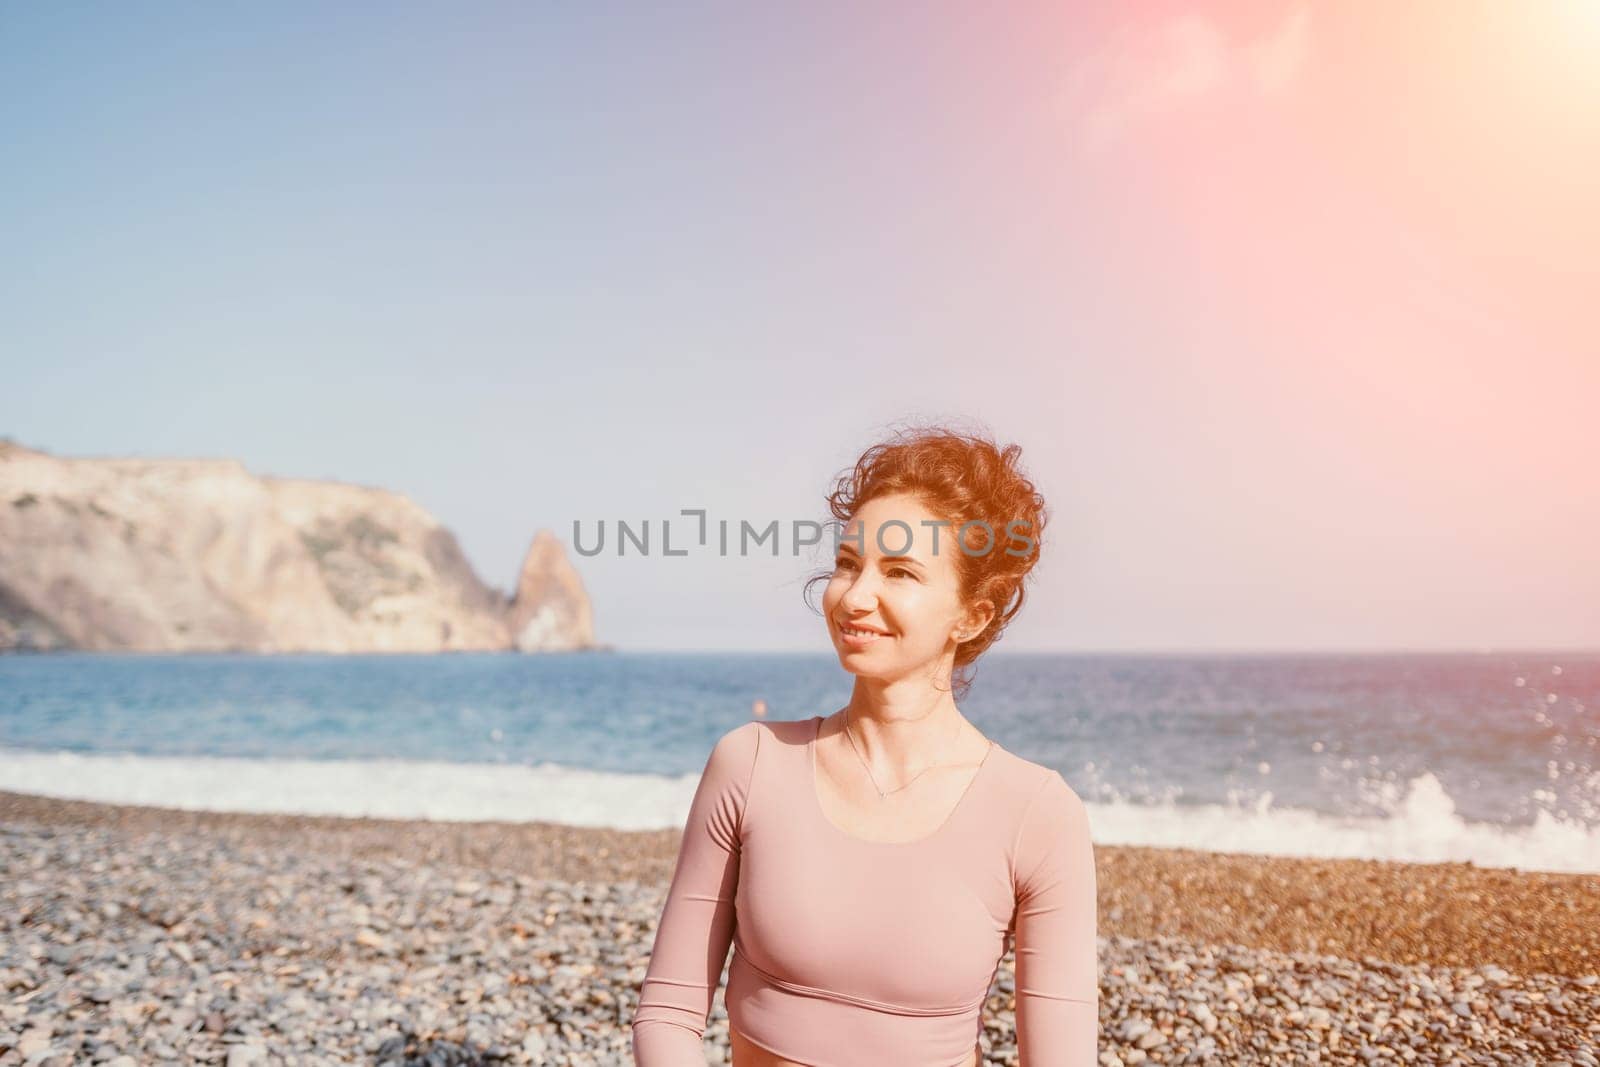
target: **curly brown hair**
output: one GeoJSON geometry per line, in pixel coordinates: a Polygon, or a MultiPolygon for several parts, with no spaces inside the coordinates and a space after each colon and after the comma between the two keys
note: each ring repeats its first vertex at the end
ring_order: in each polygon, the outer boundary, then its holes
{"type": "MultiPolygon", "coordinates": [[[[969,605],[988,599],[997,611],[985,629],[956,648],[953,679],[956,696],[963,697],[971,684],[972,665],[994,643],[1021,608],[1025,598],[1024,583],[1037,562],[1048,511],[1044,499],[1020,467],[1021,446],[1012,443],[1000,448],[986,431],[965,433],[937,425],[898,430],[892,437],[868,448],[851,468],[837,475],[826,502],[841,531],[856,511],[871,498],[898,493],[910,494],[957,532],[965,549],[956,556],[962,602],[969,605]],[[1003,538],[1019,527],[1031,544],[1027,551],[999,550],[1003,538]]],[[[831,569],[812,575],[803,591],[809,605],[812,585],[831,578],[831,569]]]]}

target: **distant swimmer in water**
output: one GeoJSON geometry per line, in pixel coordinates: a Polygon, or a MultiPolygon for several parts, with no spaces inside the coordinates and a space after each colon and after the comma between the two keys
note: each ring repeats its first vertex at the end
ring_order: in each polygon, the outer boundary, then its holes
{"type": "Polygon", "coordinates": [[[765,718],[767,711],[767,706],[764,700],[758,698],[753,702],[752,709],[752,716],[755,718],[765,718]]]}

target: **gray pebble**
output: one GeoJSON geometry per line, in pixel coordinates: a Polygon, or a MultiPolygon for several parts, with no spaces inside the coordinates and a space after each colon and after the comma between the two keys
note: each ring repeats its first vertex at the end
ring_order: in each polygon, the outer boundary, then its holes
{"type": "MultiPolygon", "coordinates": [[[[158,1063],[224,1063],[229,1067],[346,1062],[420,1065],[578,1064],[623,1067],[632,1063],[629,1028],[666,886],[545,880],[506,871],[353,856],[213,834],[163,835],[81,826],[12,825],[0,828],[0,916],[27,915],[0,939],[0,1060],[38,1066],[56,1059],[122,1067],[158,1063]]],[[[1191,943],[1178,938],[1100,938],[1100,1065],[1107,1067],[1154,1063],[1553,1063],[1600,1067],[1590,1049],[1600,1028],[1600,979],[1427,966],[1191,943]]],[[[1003,958],[984,1010],[981,1041],[987,1065],[1017,1066],[1014,956],[1003,958]]],[[[709,1062],[728,1060],[728,1020],[719,987],[704,1040],[709,1062]]]]}

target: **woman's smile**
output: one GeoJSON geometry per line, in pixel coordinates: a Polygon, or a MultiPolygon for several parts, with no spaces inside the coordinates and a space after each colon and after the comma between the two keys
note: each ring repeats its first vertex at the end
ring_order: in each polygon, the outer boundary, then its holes
{"type": "Polygon", "coordinates": [[[842,641],[851,648],[863,649],[875,644],[879,639],[890,635],[876,631],[851,626],[847,624],[840,624],[840,632],[842,641]]]}

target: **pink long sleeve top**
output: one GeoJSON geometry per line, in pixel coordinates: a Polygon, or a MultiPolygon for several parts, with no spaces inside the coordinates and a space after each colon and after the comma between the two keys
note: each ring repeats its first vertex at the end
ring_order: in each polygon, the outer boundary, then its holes
{"type": "Polygon", "coordinates": [[[1009,937],[1015,938],[1016,1020],[1021,1067],[1090,1067],[1097,1062],[1098,1001],[1095,862],[1084,804],[1057,772],[992,745],[961,800],[937,831],[910,842],[869,842],[846,833],[824,814],[815,787],[814,746],[824,718],[748,722],[721,735],[710,754],[693,800],[631,1029],[637,1067],[704,1067],[702,1040],[731,940],[734,949],[724,999],[731,1025],[751,1041],[791,1061],[823,1067],[945,1067],[965,1063],[979,1043],[981,1012],[1009,937]]]}

